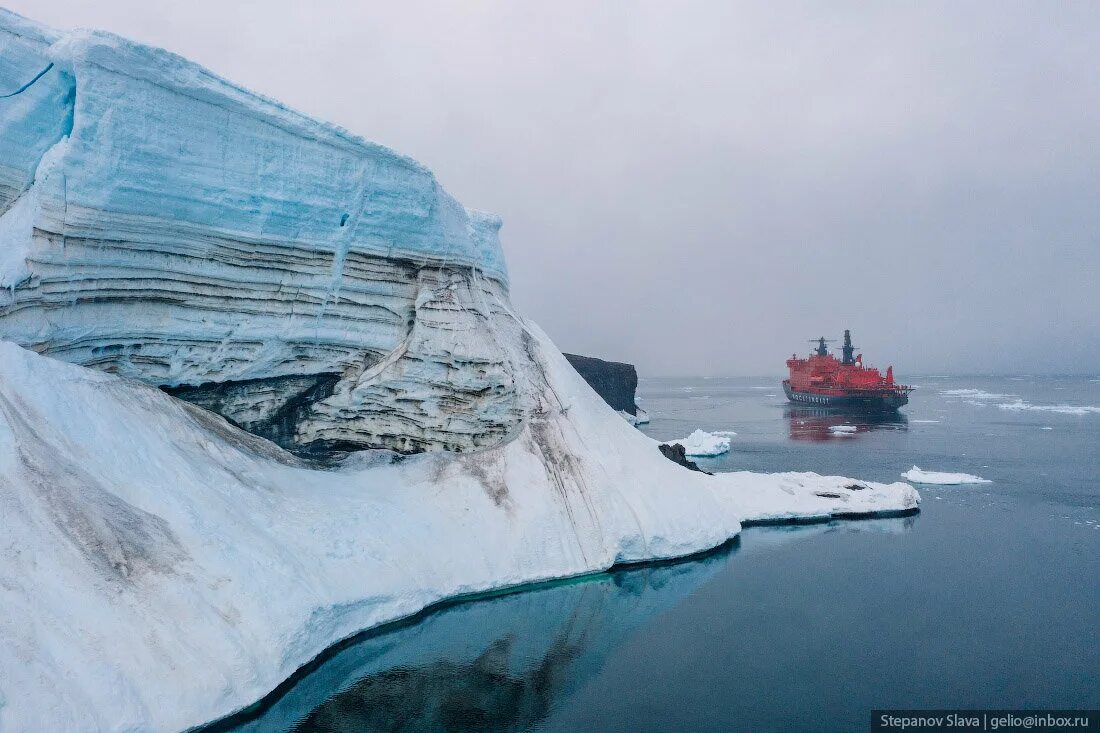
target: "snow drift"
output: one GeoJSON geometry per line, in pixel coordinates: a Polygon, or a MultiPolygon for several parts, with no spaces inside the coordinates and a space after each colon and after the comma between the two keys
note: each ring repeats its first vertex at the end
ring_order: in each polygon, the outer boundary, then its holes
{"type": "Polygon", "coordinates": [[[914,512],[920,499],[913,487],[807,474],[694,474],[662,458],[652,440],[630,427],[587,386],[543,333],[511,310],[496,217],[469,212],[443,191],[429,171],[392,151],[299,115],[171,54],[100,33],[59,34],[0,11],[0,94],[23,89],[0,103],[0,429],[0,604],[0,728],[7,730],[169,730],[200,724],[252,703],[333,642],[448,597],[600,570],[622,563],[686,555],[722,544],[746,523],[914,512]],[[320,470],[298,455],[353,453],[338,469],[320,470]]]}

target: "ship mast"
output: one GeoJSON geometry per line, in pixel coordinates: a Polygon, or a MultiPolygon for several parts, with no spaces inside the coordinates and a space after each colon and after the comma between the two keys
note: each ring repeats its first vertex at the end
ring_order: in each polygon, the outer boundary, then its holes
{"type": "Polygon", "coordinates": [[[854,352],[856,347],[853,346],[851,341],[850,330],[845,329],[844,334],[844,340],[842,350],[842,365],[855,365],[854,352]]]}

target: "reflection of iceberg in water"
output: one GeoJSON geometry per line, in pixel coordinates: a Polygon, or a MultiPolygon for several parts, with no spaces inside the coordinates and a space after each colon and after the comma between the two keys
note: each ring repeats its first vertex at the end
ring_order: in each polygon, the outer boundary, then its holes
{"type": "Polygon", "coordinates": [[[608,654],[634,630],[704,586],[723,566],[730,551],[721,551],[693,561],[620,570],[542,586],[527,591],[446,606],[415,621],[392,625],[386,630],[368,635],[339,651],[305,675],[254,719],[232,729],[223,721],[210,729],[246,731],[345,731],[528,730],[555,705],[598,672],[608,654]]]}
{"type": "Polygon", "coordinates": [[[812,536],[842,533],[869,533],[899,535],[911,531],[919,519],[918,513],[904,516],[882,518],[871,520],[833,520],[816,524],[804,524],[798,523],[767,525],[756,525],[746,530],[746,542],[751,544],[753,550],[785,544],[795,540],[807,539],[812,536]]]}
{"type": "MultiPolygon", "coordinates": [[[[598,673],[614,649],[660,614],[668,612],[715,578],[734,554],[725,549],[689,562],[637,567],[536,587],[531,590],[456,604],[364,636],[334,654],[257,707],[251,720],[218,722],[210,730],[260,731],[417,731],[462,730],[522,731],[531,729],[598,673]]],[[[817,525],[753,527],[745,532],[745,541],[755,551],[822,534],[841,532],[907,532],[917,516],[867,521],[834,521],[817,525]]]]}
{"type": "Polygon", "coordinates": [[[826,408],[802,407],[788,406],[784,408],[789,424],[789,435],[792,440],[811,441],[845,440],[863,433],[879,430],[908,430],[908,419],[902,412],[857,414],[826,408]]]}

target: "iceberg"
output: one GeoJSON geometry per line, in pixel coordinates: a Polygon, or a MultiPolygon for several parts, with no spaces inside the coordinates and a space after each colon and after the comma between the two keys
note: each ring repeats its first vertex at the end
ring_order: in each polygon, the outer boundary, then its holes
{"type": "Polygon", "coordinates": [[[963,473],[956,473],[925,471],[914,465],[911,469],[901,474],[903,478],[914,483],[933,485],[953,485],[972,484],[993,483],[988,480],[975,475],[963,473]]]}
{"type": "Polygon", "coordinates": [[[730,449],[730,436],[735,436],[736,432],[728,431],[719,431],[711,433],[698,429],[685,438],[668,440],[658,442],[668,444],[677,444],[684,445],[686,456],[705,457],[712,457],[727,453],[730,449]]]}
{"type": "Polygon", "coordinates": [[[451,598],[701,552],[735,538],[744,524],[906,514],[918,511],[920,496],[908,483],[881,484],[807,473],[703,475],[673,464],[592,391],[543,332],[512,309],[497,217],[462,207],[420,163],[243,89],[178,56],[96,31],[59,33],[0,10],[0,200],[0,502],[4,525],[0,570],[0,730],[180,730],[223,717],[254,703],[335,642],[451,598]]]}

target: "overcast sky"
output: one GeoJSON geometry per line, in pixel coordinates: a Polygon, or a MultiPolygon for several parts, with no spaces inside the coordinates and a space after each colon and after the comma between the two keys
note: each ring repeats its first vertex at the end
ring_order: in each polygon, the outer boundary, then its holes
{"type": "Polygon", "coordinates": [[[181,53],[238,82],[425,162],[465,205],[501,214],[514,303],[548,331],[562,350],[633,362],[643,375],[779,374],[790,352],[808,350],[807,338],[851,328],[868,361],[906,373],[1100,373],[1100,2],[690,2],[494,1],[426,2],[173,0],[0,0],[8,8],[56,27],[100,27],[181,53]]]}

